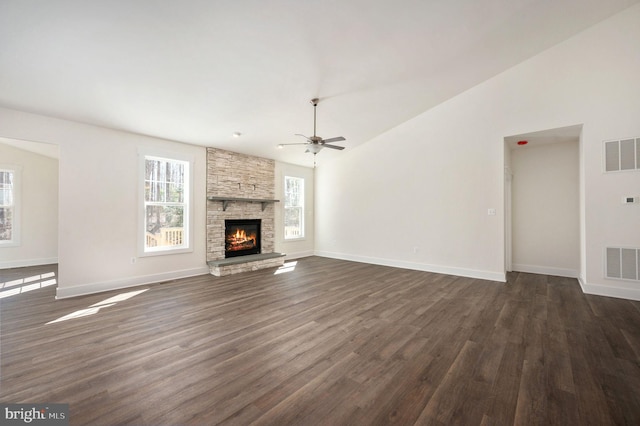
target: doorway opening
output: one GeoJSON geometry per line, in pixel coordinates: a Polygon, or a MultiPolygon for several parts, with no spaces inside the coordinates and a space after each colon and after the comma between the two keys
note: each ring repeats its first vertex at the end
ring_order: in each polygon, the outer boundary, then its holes
{"type": "Polygon", "coordinates": [[[571,277],[577,279],[581,267],[582,213],[583,198],[582,193],[581,139],[582,125],[571,126],[504,137],[505,150],[505,270],[571,277]]]}

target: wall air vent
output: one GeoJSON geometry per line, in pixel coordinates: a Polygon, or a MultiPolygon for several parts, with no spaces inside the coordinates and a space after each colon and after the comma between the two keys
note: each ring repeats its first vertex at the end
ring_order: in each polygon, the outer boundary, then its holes
{"type": "Polygon", "coordinates": [[[640,249],[636,248],[616,248],[606,247],[606,278],[629,280],[640,281],[640,249]]]}
{"type": "Polygon", "coordinates": [[[636,170],[640,170],[640,137],[620,140],[606,141],[604,143],[604,166],[606,172],[631,171],[636,170]]]}

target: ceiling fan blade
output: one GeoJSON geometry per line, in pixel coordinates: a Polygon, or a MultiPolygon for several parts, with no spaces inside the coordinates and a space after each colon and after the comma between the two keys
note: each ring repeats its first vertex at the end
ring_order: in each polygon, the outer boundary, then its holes
{"type": "Polygon", "coordinates": [[[323,143],[329,143],[334,142],[343,141],[347,140],[344,137],[340,136],[341,137],[337,137],[326,139],[323,140],[323,143]]]}
{"type": "Polygon", "coordinates": [[[308,140],[310,143],[311,141],[312,140],[308,137],[302,134],[295,134],[293,135],[300,136],[301,136],[308,140]]]}
{"type": "Polygon", "coordinates": [[[278,146],[282,146],[299,145],[308,145],[309,143],[310,142],[305,142],[303,143],[292,143],[278,144],[278,146]]]}
{"type": "Polygon", "coordinates": [[[346,148],[345,147],[333,145],[324,143],[324,144],[321,145],[322,147],[334,149],[338,150],[342,150],[346,148]]]}

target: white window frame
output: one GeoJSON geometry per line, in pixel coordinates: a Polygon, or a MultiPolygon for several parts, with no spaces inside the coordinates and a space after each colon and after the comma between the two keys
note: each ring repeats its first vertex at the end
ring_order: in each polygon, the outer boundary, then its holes
{"type": "Polygon", "coordinates": [[[284,194],[283,213],[283,236],[285,241],[293,241],[305,239],[305,191],[306,193],[305,184],[305,179],[298,176],[288,176],[284,175],[284,185],[283,190],[284,194]],[[288,236],[287,228],[286,224],[287,212],[289,208],[295,208],[300,209],[300,219],[301,223],[300,228],[300,234],[296,236],[288,236]],[[301,185],[300,206],[291,206],[287,204],[287,179],[294,179],[300,181],[301,185]]]}
{"type": "Polygon", "coordinates": [[[0,240],[0,248],[21,246],[21,200],[22,166],[11,164],[0,164],[0,171],[13,173],[12,197],[13,201],[11,206],[13,210],[12,219],[12,240],[0,240]]]}
{"type": "Polygon", "coordinates": [[[139,150],[138,154],[139,160],[139,173],[138,182],[139,192],[138,243],[138,257],[165,255],[193,252],[193,225],[194,221],[193,216],[193,166],[194,162],[193,157],[177,153],[155,151],[139,150]],[[159,247],[151,249],[146,247],[146,208],[147,204],[145,194],[145,168],[147,159],[155,159],[185,163],[184,193],[183,208],[184,208],[183,219],[184,234],[183,235],[183,244],[179,246],[169,246],[159,247]]]}

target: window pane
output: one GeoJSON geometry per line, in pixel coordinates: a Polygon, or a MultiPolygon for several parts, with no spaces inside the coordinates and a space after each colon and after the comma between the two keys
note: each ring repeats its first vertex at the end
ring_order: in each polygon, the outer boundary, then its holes
{"type": "Polygon", "coordinates": [[[0,171],[0,187],[7,185],[10,186],[13,184],[13,172],[9,171],[0,171]]]}
{"type": "Polygon", "coordinates": [[[182,203],[184,200],[184,185],[176,183],[167,184],[166,198],[166,202],[175,202],[182,203]]]}
{"type": "Polygon", "coordinates": [[[285,208],[285,239],[294,238],[301,238],[304,236],[303,233],[302,208],[298,207],[285,208]]]}
{"type": "Polygon", "coordinates": [[[13,172],[4,170],[6,171],[0,171],[0,206],[5,206],[9,207],[13,205],[13,172]]]}
{"type": "Polygon", "coordinates": [[[146,219],[145,223],[146,229],[145,248],[164,247],[178,247],[183,245],[185,241],[184,236],[184,207],[179,205],[171,206],[146,205],[146,219]]]}
{"type": "Polygon", "coordinates": [[[188,219],[188,205],[186,204],[188,187],[189,162],[164,158],[145,156],[144,203],[145,220],[144,221],[145,232],[144,252],[150,252],[175,248],[181,249],[189,246],[187,234],[189,228],[188,219]]]}
{"type": "Polygon", "coordinates": [[[13,200],[12,191],[10,188],[0,188],[0,206],[10,206],[13,204],[13,200]]]}
{"type": "Polygon", "coordinates": [[[147,159],[145,163],[145,200],[152,202],[184,202],[184,195],[185,163],[176,161],[152,159],[147,159]]]}
{"type": "Polygon", "coordinates": [[[303,202],[304,180],[301,178],[285,177],[285,207],[294,206],[302,206],[303,202]]]}
{"type": "Polygon", "coordinates": [[[14,171],[2,170],[0,173],[0,241],[10,242],[13,241],[14,235],[14,186],[14,171]]]}
{"type": "Polygon", "coordinates": [[[11,241],[13,236],[12,229],[12,224],[13,220],[12,219],[13,209],[9,207],[0,207],[0,241],[11,241]]]}
{"type": "Polygon", "coordinates": [[[304,238],[304,179],[302,178],[285,176],[284,224],[285,232],[284,239],[304,238]]]}
{"type": "Polygon", "coordinates": [[[145,183],[146,189],[146,201],[153,202],[164,202],[165,200],[164,193],[165,195],[164,186],[161,182],[154,181],[150,181],[145,183]]]}

